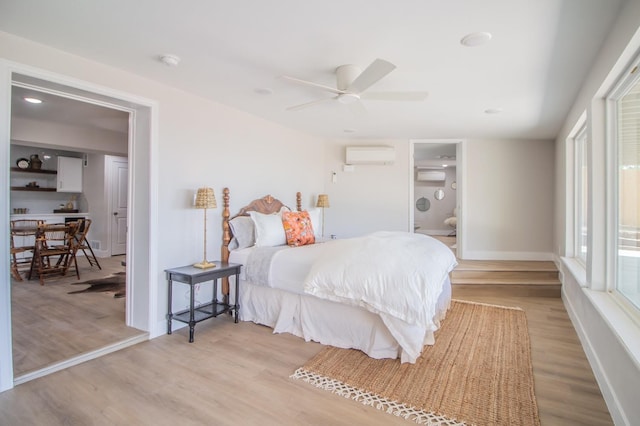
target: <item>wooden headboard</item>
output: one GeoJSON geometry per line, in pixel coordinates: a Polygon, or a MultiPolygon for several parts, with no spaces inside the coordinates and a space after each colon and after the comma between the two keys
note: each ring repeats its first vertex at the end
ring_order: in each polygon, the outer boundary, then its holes
{"type": "MultiPolygon", "coordinates": [[[[248,216],[250,211],[253,211],[265,214],[270,214],[278,212],[283,206],[288,207],[279,200],[269,195],[267,195],[259,199],[254,200],[246,206],[240,209],[238,213],[232,217],[230,215],[229,203],[230,197],[230,192],[228,188],[223,188],[222,233],[222,237],[221,258],[223,262],[227,262],[229,258],[229,251],[228,247],[232,237],[229,221],[238,216],[248,216]]],[[[298,212],[302,210],[301,192],[296,192],[296,208],[298,212]]],[[[229,295],[228,279],[223,279],[222,288],[223,295],[229,295]]]]}

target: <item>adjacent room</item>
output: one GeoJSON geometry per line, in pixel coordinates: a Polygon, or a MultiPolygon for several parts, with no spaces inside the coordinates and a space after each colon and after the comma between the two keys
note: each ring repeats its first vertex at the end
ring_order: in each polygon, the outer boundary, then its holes
{"type": "Polygon", "coordinates": [[[145,333],[125,325],[125,279],[129,114],[123,111],[56,95],[51,92],[36,90],[33,84],[23,79],[13,83],[11,94],[11,126],[13,134],[10,151],[11,167],[10,181],[12,301],[12,324],[14,375],[18,381],[37,376],[51,366],[83,354],[145,333]],[[57,244],[67,245],[69,240],[76,243],[74,254],[58,264],[46,265],[35,252],[37,226],[51,226],[50,233],[41,228],[43,236],[56,237],[55,226],[81,224],[72,237],[67,232],[57,244]],[[35,102],[45,103],[48,108],[29,108],[35,102]],[[63,336],[67,339],[63,345],[59,343],[63,336]]]}
{"type": "Polygon", "coordinates": [[[639,174],[640,0],[451,1],[417,0],[373,2],[220,1],[25,1],[0,3],[0,129],[0,160],[3,164],[0,251],[5,271],[0,287],[0,417],[8,424],[363,424],[632,425],[640,416],[636,393],[640,386],[640,257],[639,174]]]}

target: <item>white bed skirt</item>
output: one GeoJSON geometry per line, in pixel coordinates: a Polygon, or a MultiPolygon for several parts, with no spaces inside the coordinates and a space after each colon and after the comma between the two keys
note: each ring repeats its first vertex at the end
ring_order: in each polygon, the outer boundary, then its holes
{"type": "MultiPolygon", "coordinates": [[[[310,296],[293,293],[278,289],[253,284],[240,279],[239,320],[250,321],[271,327],[275,333],[289,333],[307,340],[337,347],[359,349],[372,358],[399,358],[403,361],[414,362],[403,355],[402,349],[378,315],[361,308],[344,305],[310,296]]],[[[451,299],[451,284],[447,276],[437,306],[436,323],[445,318],[451,299]]],[[[403,333],[406,338],[415,339],[423,344],[434,344],[433,332],[426,332],[418,327],[407,326],[403,333]]],[[[233,285],[230,285],[232,301],[235,297],[233,285]]]]}

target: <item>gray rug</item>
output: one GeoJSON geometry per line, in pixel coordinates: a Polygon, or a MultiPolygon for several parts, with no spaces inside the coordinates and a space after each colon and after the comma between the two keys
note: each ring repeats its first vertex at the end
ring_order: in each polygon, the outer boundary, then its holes
{"type": "Polygon", "coordinates": [[[119,272],[111,276],[103,278],[84,281],[85,282],[73,283],[71,285],[90,285],[86,289],[68,292],[68,294],[99,292],[114,292],[114,298],[121,298],[126,296],[126,272],[119,272]]]}

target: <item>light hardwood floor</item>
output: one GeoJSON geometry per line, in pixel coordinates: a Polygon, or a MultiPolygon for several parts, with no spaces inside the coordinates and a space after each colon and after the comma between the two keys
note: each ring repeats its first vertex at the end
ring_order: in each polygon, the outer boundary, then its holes
{"type": "MultiPolygon", "coordinates": [[[[197,324],[194,343],[188,344],[188,330],[184,329],[122,350],[19,386],[0,395],[0,423],[11,425],[33,424],[60,425],[202,425],[357,425],[408,425],[407,421],[289,378],[295,369],[321,350],[322,346],[287,334],[273,335],[271,329],[251,323],[234,324],[230,317],[223,316],[197,324]]],[[[542,425],[611,425],[611,419],[560,298],[544,297],[506,297],[492,290],[481,296],[468,296],[454,288],[454,297],[488,303],[522,307],[526,311],[531,338],[535,385],[542,425]]]]}
{"type": "Polygon", "coordinates": [[[107,276],[113,273],[125,271],[121,263],[123,256],[115,256],[111,258],[99,259],[103,270],[90,266],[86,259],[78,257],[78,262],[81,279],[77,279],[75,272],[71,271],[64,277],[52,277],[45,280],[45,286],[40,286],[38,279],[18,281],[12,280],[12,332],[14,371],[14,378],[68,359],[143,333],[125,325],[125,298],[114,299],[113,293],[90,293],[68,294],[69,292],[84,289],[88,285],[74,285],[80,282],[107,276]]]}

